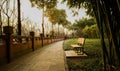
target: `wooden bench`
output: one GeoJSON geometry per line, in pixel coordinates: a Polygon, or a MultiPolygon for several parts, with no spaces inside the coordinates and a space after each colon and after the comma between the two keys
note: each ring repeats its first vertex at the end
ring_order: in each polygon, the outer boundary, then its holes
{"type": "Polygon", "coordinates": [[[74,44],[70,46],[72,46],[74,51],[78,54],[83,54],[84,50],[84,48],[85,38],[78,38],[78,42],[77,43],[79,44],[74,44]]]}

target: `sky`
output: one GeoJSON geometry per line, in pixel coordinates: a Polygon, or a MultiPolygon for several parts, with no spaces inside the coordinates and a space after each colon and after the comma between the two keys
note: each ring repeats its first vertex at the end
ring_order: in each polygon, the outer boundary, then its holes
{"type": "MultiPolygon", "coordinates": [[[[22,16],[27,17],[32,21],[37,23],[41,23],[42,21],[42,10],[40,10],[34,7],[31,7],[31,4],[29,0],[21,0],[21,6],[22,16]]],[[[85,9],[81,9],[77,12],[79,12],[78,16],[73,17],[72,12],[66,5],[65,3],[63,4],[62,4],[59,2],[57,6],[58,9],[65,9],[66,10],[67,18],[71,23],[75,23],[73,22],[77,19],[80,19],[84,17],[86,17],[85,9]]],[[[47,21],[47,19],[44,20],[47,21]]],[[[61,0],[59,0],[59,1],[60,1],[61,0]]]]}
{"type": "MultiPolygon", "coordinates": [[[[30,22],[31,28],[35,26],[35,29],[36,27],[39,31],[40,29],[40,32],[42,32],[41,29],[42,30],[41,26],[42,28],[42,10],[40,10],[34,7],[31,7],[31,4],[29,0],[20,0],[21,2],[21,14],[22,20],[24,17],[24,19],[26,18],[31,21],[27,24],[29,24],[30,22]]],[[[87,17],[85,11],[85,9],[83,8],[78,10],[76,9],[73,10],[78,11],[78,15],[74,16],[73,15],[72,10],[67,7],[66,4],[67,3],[61,4],[61,1],[60,3],[61,0],[57,0],[59,1],[57,5],[57,8],[60,9],[65,9],[67,16],[67,20],[71,22],[72,23],[74,23],[76,21],[74,20],[81,19],[84,17],[87,17]]],[[[45,30],[46,32],[50,32],[51,30],[51,24],[46,17],[44,20],[44,24],[45,30]]],[[[11,8],[9,9],[13,9],[15,4],[16,6],[17,8],[17,4],[16,0],[12,0],[11,0],[9,5],[7,5],[9,7],[11,8]],[[13,2],[15,1],[15,3],[13,2]]],[[[57,25],[55,26],[53,27],[55,28],[59,26],[57,25]]],[[[25,22],[21,24],[27,23],[25,22]]],[[[60,27],[62,27],[61,25],[60,27]]],[[[6,6],[6,3],[5,5],[6,6]]],[[[17,13],[17,10],[16,11],[17,13]]]]}
{"type": "Polygon", "coordinates": [[[34,7],[31,7],[31,4],[29,0],[21,0],[21,6],[22,16],[27,17],[31,20],[35,22],[40,23],[40,20],[43,20],[41,19],[42,13],[42,11],[34,7]]]}
{"type": "MultiPolygon", "coordinates": [[[[33,22],[31,23],[37,23],[37,27],[35,27],[39,29],[42,30],[42,10],[40,10],[34,7],[31,7],[31,4],[29,0],[21,0],[21,6],[22,16],[26,17],[27,18],[33,22]]],[[[76,19],[82,19],[83,17],[87,17],[85,12],[85,8],[84,10],[83,8],[78,10],[78,12],[79,12],[77,16],[73,16],[72,11],[72,10],[67,7],[66,4],[67,3],[61,4],[61,2],[58,2],[57,7],[59,9],[65,9],[66,11],[67,16],[67,20],[71,22],[72,23],[74,23],[76,19]]],[[[51,25],[49,21],[47,21],[49,20],[45,18],[44,20],[44,24],[46,33],[50,31],[51,30],[50,26],[51,28],[51,25]]],[[[54,26],[55,29],[57,26],[56,24],[56,27],[54,26]]],[[[62,0],[57,0],[60,1],[62,0]]],[[[41,32],[43,31],[39,31],[41,32]]]]}

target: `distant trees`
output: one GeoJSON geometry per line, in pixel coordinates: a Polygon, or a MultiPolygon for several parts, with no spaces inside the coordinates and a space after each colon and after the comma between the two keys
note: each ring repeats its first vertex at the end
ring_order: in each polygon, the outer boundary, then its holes
{"type": "Polygon", "coordinates": [[[77,27],[76,28],[76,29],[83,28],[81,29],[85,28],[86,24],[88,26],[90,26],[95,24],[94,18],[86,19],[88,18],[84,18],[82,19],[74,21],[76,22],[72,25],[77,27]]]}
{"type": "Polygon", "coordinates": [[[76,36],[82,37],[81,36],[83,37],[90,38],[98,38],[99,36],[98,37],[99,33],[99,32],[96,24],[94,20],[94,18],[86,19],[88,18],[82,18],[84,19],[76,20],[72,26],[71,24],[71,29],[74,30],[76,30],[76,36]]]}
{"type": "Polygon", "coordinates": [[[1,0],[0,3],[0,35],[2,35],[3,31],[2,32],[3,26],[11,26],[15,29],[13,29],[14,33],[12,34],[17,35],[18,35],[18,31],[19,33],[19,35],[28,36],[31,29],[31,27],[33,31],[34,29],[34,31],[38,30],[36,27],[33,27],[37,24],[33,24],[33,22],[28,22],[30,21],[29,18],[21,17],[20,18],[21,13],[20,15],[21,11],[20,9],[19,12],[19,16],[18,13],[18,6],[16,5],[18,5],[16,0],[1,0]],[[32,23],[33,25],[33,26],[32,28],[31,26],[32,23]],[[20,27],[18,24],[19,21],[20,27]],[[20,17],[19,19],[17,18],[20,17]],[[18,30],[19,27],[19,32],[18,30]]]}
{"type": "Polygon", "coordinates": [[[91,26],[86,26],[82,31],[84,37],[89,38],[99,38],[100,36],[99,35],[99,31],[97,25],[98,24],[95,24],[91,26]]]}
{"type": "MultiPolygon", "coordinates": [[[[1,15],[3,13],[7,18],[7,25],[10,26],[10,19],[13,14],[15,9],[14,10],[15,6],[14,8],[15,5],[14,4],[12,8],[10,8],[11,6],[11,2],[7,0],[2,0],[0,7],[1,11],[0,10],[1,15]]],[[[1,18],[1,23],[2,23],[2,19],[3,15],[0,16],[1,18]]],[[[3,24],[1,24],[1,25],[2,25],[3,24]]]]}
{"type": "Polygon", "coordinates": [[[13,28],[13,24],[15,21],[15,17],[16,13],[15,9],[16,11],[15,2],[17,1],[13,0],[15,1],[3,0],[0,2],[0,26],[1,36],[3,32],[2,30],[3,26],[8,26],[8,27],[12,26],[13,28]]]}
{"type": "Polygon", "coordinates": [[[35,26],[37,25],[28,18],[22,18],[21,23],[22,23],[21,28],[21,32],[22,30],[21,35],[28,36],[29,36],[30,31],[36,31],[35,27],[36,28],[35,26]],[[33,23],[34,23],[34,24],[33,25],[33,23]]]}
{"type": "Polygon", "coordinates": [[[2,10],[3,2],[1,0],[0,5],[0,35],[2,35],[2,10]]]}
{"type": "MultiPolygon", "coordinates": [[[[67,16],[65,10],[61,9],[53,8],[49,9],[48,8],[45,12],[45,16],[48,17],[49,20],[52,24],[52,29],[53,29],[53,25],[58,24],[58,34],[57,34],[59,37],[59,26],[62,25],[63,27],[68,24],[69,24],[68,20],[66,18],[67,16]]],[[[54,30],[52,30],[52,31],[53,31],[54,30]]],[[[53,34],[53,33],[52,32],[52,34],[53,34]]]]}
{"type": "MultiPolygon", "coordinates": [[[[19,8],[20,8],[20,0],[18,0],[19,5],[18,3],[19,6],[17,7],[16,1],[17,2],[16,0],[2,0],[0,3],[0,19],[1,25],[0,26],[2,31],[2,28],[4,25],[5,27],[5,25],[7,21],[7,25],[10,26],[15,27],[13,28],[17,27],[14,25],[17,24],[16,22],[17,22],[16,20],[18,16],[18,28],[19,29],[15,29],[18,30],[20,36],[21,34],[20,35],[21,31],[21,25],[20,16],[20,12],[21,12],[19,8]],[[17,9],[16,11],[17,8],[19,9],[18,14],[19,14],[17,17],[17,9]],[[7,18],[9,20],[6,20],[6,16],[7,18]]],[[[1,33],[3,32],[1,31],[1,33]]]]}
{"type": "Polygon", "coordinates": [[[57,4],[57,0],[30,0],[32,7],[37,7],[39,9],[43,9],[42,24],[42,31],[44,37],[44,12],[47,8],[48,9],[55,7],[57,4]]]}

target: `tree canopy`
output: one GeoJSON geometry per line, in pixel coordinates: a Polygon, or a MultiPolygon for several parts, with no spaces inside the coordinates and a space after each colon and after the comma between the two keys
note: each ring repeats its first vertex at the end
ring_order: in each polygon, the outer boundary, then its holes
{"type": "Polygon", "coordinates": [[[74,24],[72,25],[77,28],[76,29],[76,30],[80,29],[81,27],[81,29],[85,28],[86,24],[88,26],[94,25],[92,24],[95,24],[95,22],[93,18],[87,19],[88,18],[84,18],[82,19],[76,20],[74,24]]]}
{"type": "Polygon", "coordinates": [[[49,21],[53,24],[52,25],[58,24],[58,36],[59,34],[59,25],[62,25],[64,28],[67,24],[71,24],[70,23],[66,18],[67,17],[66,13],[64,9],[50,8],[51,9],[47,9],[45,12],[45,16],[48,17],[49,21]]]}
{"type": "Polygon", "coordinates": [[[33,7],[37,7],[37,8],[41,9],[45,7],[46,8],[51,8],[56,6],[57,4],[57,0],[30,0],[31,4],[33,7]]]}
{"type": "Polygon", "coordinates": [[[63,9],[51,8],[52,9],[47,9],[45,12],[45,16],[48,17],[49,21],[53,24],[57,24],[58,22],[59,25],[64,23],[66,20],[67,15],[66,14],[65,10],[63,9]]]}
{"type": "MultiPolygon", "coordinates": [[[[88,14],[86,15],[94,16],[93,11],[91,4],[91,0],[62,0],[62,2],[67,2],[68,7],[71,8],[75,8],[79,9],[79,8],[83,7],[88,10],[85,12],[88,14]]],[[[76,13],[77,13],[77,12],[76,11],[76,13]]]]}

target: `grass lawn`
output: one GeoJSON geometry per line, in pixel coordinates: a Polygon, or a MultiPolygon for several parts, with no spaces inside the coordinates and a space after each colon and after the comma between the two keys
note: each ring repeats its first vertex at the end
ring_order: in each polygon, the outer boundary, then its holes
{"type": "MultiPolygon", "coordinates": [[[[102,71],[103,66],[102,65],[102,61],[103,63],[102,59],[102,55],[100,39],[86,39],[85,43],[84,48],[85,51],[88,56],[83,58],[84,57],[78,58],[67,58],[67,62],[69,70],[72,71],[102,71]]],[[[63,46],[63,47],[65,51],[68,50],[72,50],[72,47],[69,45],[73,44],[77,44],[77,38],[75,39],[69,39],[64,41],[63,46]]]]}

